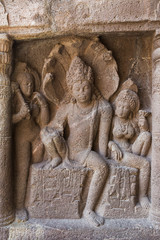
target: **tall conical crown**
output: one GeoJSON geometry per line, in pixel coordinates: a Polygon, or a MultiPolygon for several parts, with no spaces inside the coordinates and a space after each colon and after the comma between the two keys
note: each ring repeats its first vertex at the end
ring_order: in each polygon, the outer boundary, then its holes
{"type": "Polygon", "coordinates": [[[93,75],[91,67],[86,65],[81,59],[81,58],[77,56],[75,57],[74,57],[71,63],[68,72],[67,70],[66,78],[67,84],[69,88],[72,88],[73,84],[76,82],[88,81],[92,83],[93,81],[93,75]]]}

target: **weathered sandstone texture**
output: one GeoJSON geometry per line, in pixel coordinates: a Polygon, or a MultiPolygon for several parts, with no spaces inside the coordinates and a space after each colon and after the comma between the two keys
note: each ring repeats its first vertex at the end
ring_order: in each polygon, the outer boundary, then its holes
{"type": "Polygon", "coordinates": [[[67,239],[153,240],[160,240],[160,76],[160,0],[154,0],[79,0],[75,1],[29,0],[0,0],[0,7],[0,157],[0,240],[57,239],[67,239]]]}

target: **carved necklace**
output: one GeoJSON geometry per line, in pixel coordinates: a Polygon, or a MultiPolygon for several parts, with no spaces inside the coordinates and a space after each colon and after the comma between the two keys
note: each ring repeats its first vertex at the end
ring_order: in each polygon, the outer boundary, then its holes
{"type": "Polygon", "coordinates": [[[87,108],[88,109],[83,109],[79,107],[77,103],[76,102],[76,106],[78,114],[82,115],[86,115],[90,113],[92,111],[94,104],[94,103],[93,101],[91,107],[87,108]]]}
{"type": "Polygon", "coordinates": [[[130,124],[128,120],[126,122],[122,122],[119,118],[119,122],[118,120],[121,130],[123,131],[121,132],[124,132],[128,129],[129,125],[130,124]]]}

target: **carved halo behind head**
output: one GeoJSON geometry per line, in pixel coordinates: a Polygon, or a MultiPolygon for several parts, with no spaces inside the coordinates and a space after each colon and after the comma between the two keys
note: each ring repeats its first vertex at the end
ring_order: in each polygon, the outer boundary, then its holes
{"type": "Polygon", "coordinates": [[[97,89],[98,89],[103,97],[108,100],[116,91],[118,87],[119,83],[119,77],[117,71],[117,65],[111,53],[104,45],[100,43],[98,38],[92,40],[85,38],[72,37],[68,37],[59,41],[53,48],[49,55],[45,60],[42,72],[42,90],[47,99],[52,103],[58,106],[60,102],[68,101],[69,90],[76,78],[83,77],[87,80],[93,82],[93,77],[92,70],[94,74],[94,84],[95,88],[94,90],[99,96],[97,89]],[[79,64],[78,68],[73,66],[73,62],[77,62],[79,64]]]}

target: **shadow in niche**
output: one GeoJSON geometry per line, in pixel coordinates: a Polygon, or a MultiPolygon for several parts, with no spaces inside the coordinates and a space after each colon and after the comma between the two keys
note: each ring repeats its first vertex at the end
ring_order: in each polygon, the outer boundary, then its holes
{"type": "MultiPolygon", "coordinates": [[[[32,165],[30,168],[29,182],[28,186],[26,203],[30,216],[34,218],[80,218],[82,214],[86,201],[88,192],[89,184],[91,180],[92,172],[88,169],[72,169],[68,170],[64,169],[60,166],[52,170],[43,170],[38,167],[38,165],[32,165]]],[[[152,39],[150,35],[129,35],[127,36],[110,35],[106,36],[101,36],[100,38],[103,44],[107,46],[113,53],[118,65],[118,69],[120,77],[120,86],[129,76],[137,84],[140,91],[140,98],[143,109],[144,108],[150,109],[151,83],[150,78],[151,80],[151,50],[150,43],[152,39]]],[[[108,218],[129,217],[135,217],[146,216],[146,214],[141,211],[139,207],[135,206],[137,202],[136,198],[138,177],[137,172],[138,170],[120,166],[109,160],[110,174],[98,205],[96,209],[98,213],[108,218]],[[129,196],[127,192],[127,185],[131,190],[129,196]]],[[[25,42],[17,43],[15,53],[16,57],[21,59],[21,61],[26,61],[37,70],[40,74],[42,71],[44,60],[47,57],[56,41],[49,39],[30,42],[25,42]]],[[[48,102],[50,109],[52,119],[56,110],[55,104],[48,102]]],[[[112,104],[118,93],[119,89],[110,99],[112,104]]],[[[67,139],[69,134],[68,129],[66,127],[64,138],[67,139]]],[[[86,56],[84,58],[87,62],[88,60],[86,56]]]]}

